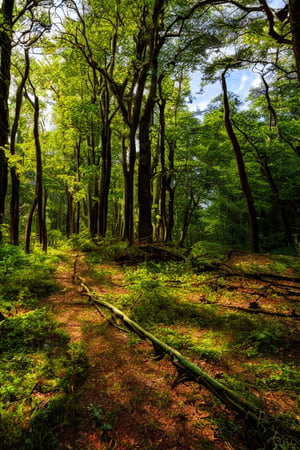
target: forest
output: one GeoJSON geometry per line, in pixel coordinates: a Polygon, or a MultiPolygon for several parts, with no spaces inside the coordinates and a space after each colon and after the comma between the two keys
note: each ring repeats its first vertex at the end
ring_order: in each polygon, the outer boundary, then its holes
{"type": "Polygon", "coordinates": [[[0,449],[98,449],[187,450],[210,449],[248,450],[300,449],[300,305],[300,1],[291,0],[0,0],[0,449]]]}

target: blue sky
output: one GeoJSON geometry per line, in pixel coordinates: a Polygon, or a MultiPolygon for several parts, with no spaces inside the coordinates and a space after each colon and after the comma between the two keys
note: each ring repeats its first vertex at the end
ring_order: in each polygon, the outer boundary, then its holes
{"type": "MultiPolygon", "coordinates": [[[[192,75],[190,85],[192,94],[193,102],[188,105],[191,111],[198,111],[196,110],[204,111],[211,100],[218,96],[221,92],[221,86],[220,81],[213,84],[210,84],[205,87],[202,94],[199,94],[201,83],[201,72],[194,71],[192,75]]],[[[248,70],[241,70],[239,71],[232,71],[227,79],[228,89],[238,95],[241,99],[245,99],[247,96],[250,88],[258,84],[259,78],[256,74],[248,70]]],[[[285,5],[284,0],[267,0],[270,7],[279,9],[285,5]]]]}

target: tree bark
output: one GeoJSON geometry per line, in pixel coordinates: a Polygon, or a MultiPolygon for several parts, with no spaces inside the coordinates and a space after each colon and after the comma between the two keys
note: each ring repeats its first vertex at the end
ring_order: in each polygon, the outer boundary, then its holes
{"type": "Polygon", "coordinates": [[[139,140],[140,145],[139,152],[138,181],[138,198],[139,212],[138,235],[139,240],[145,242],[151,242],[153,233],[152,220],[151,214],[152,206],[151,181],[151,151],[150,128],[154,103],[154,99],[156,90],[157,80],[156,74],[154,74],[151,81],[151,85],[145,107],[140,121],[139,140]]]}
{"type": "Polygon", "coordinates": [[[5,206],[5,202],[8,180],[8,164],[4,149],[8,146],[9,126],[9,112],[8,101],[10,82],[11,53],[12,49],[12,19],[14,4],[14,0],[3,0],[1,5],[0,44],[0,243],[2,239],[2,235],[1,226],[4,222],[5,206]]]}
{"type": "MultiPolygon", "coordinates": [[[[11,189],[10,212],[10,242],[14,245],[19,245],[19,192],[20,182],[19,175],[15,166],[10,168],[11,180],[11,189]]],[[[10,146],[10,151],[11,155],[15,155],[16,151],[16,140],[20,116],[25,85],[26,82],[29,75],[29,69],[30,65],[29,56],[29,48],[26,48],[24,52],[25,66],[24,72],[19,86],[16,93],[16,101],[15,114],[11,131],[10,146]]]]}
{"type": "Polygon", "coordinates": [[[274,178],[269,163],[268,165],[267,156],[262,153],[258,147],[254,144],[246,133],[239,127],[234,123],[235,126],[238,130],[245,138],[247,141],[255,151],[263,173],[269,185],[271,192],[274,205],[278,212],[279,219],[281,223],[285,239],[285,243],[289,246],[293,246],[294,244],[292,233],[286,208],[282,204],[280,198],[280,192],[274,178]]]}
{"type": "Polygon", "coordinates": [[[292,36],[293,50],[296,64],[298,81],[300,86],[300,4],[299,0],[289,0],[290,23],[291,27],[292,36]]]}
{"type": "Polygon", "coordinates": [[[199,202],[199,198],[194,198],[194,196],[192,192],[191,191],[189,203],[186,206],[182,228],[180,238],[177,244],[177,247],[183,247],[184,242],[186,238],[189,226],[190,225],[193,214],[193,213],[197,207],[199,202]]]}
{"type": "Polygon", "coordinates": [[[36,154],[36,192],[38,212],[38,221],[39,241],[42,246],[43,244],[43,237],[46,235],[45,228],[46,225],[44,219],[43,194],[43,179],[42,156],[42,151],[40,142],[39,131],[39,115],[40,111],[39,106],[39,99],[34,91],[34,135],[36,154]]]}
{"type": "Polygon", "coordinates": [[[110,95],[107,80],[104,80],[105,85],[101,101],[102,128],[101,133],[101,143],[102,147],[101,156],[101,163],[99,203],[99,232],[100,236],[105,237],[107,229],[108,202],[111,174],[112,159],[111,150],[111,139],[112,133],[111,129],[110,106],[110,95]]]}
{"type": "Polygon", "coordinates": [[[233,128],[230,116],[230,110],[227,90],[226,77],[227,68],[222,74],[223,103],[224,109],[224,119],[225,127],[235,155],[241,186],[246,201],[250,226],[251,250],[255,253],[259,253],[260,249],[259,242],[259,231],[256,211],[250,187],[240,146],[233,128]]]}
{"type": "Polygon", "coordinates": [[[132,244],[134,239],[134,173],[136,157],[136,151],[135,134],[136,130],[134,128],[130,130],[129,147],[128,149],[126,145],[123,145],[123,164],[124,186],[124,220],[123,239],[128,240],[129,243],[132,244]]]}
{"type": "Polygon", "coordinates": [[[35,195],[33,202],[33,203],[28,216],[27,221],[25,232],[25,253],[30,253],[30,249],[31,233],[33,217],[35,210],[37,206],[38,200],[37,202],[37,198],[35,195]]]}
{"type": "Polygon", "coordinates": [[[69,190],[67,184],[65,188],[66,192],[67,202],[66,221],[66,235],[68,240],[73,232],[73,219],[72,221],[73,215],[73,198],[72,194],[69,190]]]}
{"type": "MultiPolygon", "coordinates": [[[[35,196],[32,209],[30,213],[32,216],[37,205],[39,243],[42,245],[43,249],[47,249],[47,242],[42,241],[47,237],[45,213],[43,199],[43,175],[42,154],[42,150],[40,141],[39,128],[39,122],[40,112],[39,99],[36,94],[34,86],[30,83],[33,93],[33,101],[26,92],[26,96],[32,106],[34,110],[34,123],[33,132],[35,145],[36,157],[36,177],[35,192],[35,196]]],[[[29,232],[29,238],[26,237],[26,243],[30,238],[31,225],[30,223],[29,232]]],[[[31,250],[26,246],[26,251],[31,250]]],[[[27,230],[26,235],[27,237],[27,230]]],[[[32,217],[31,220],[32,223],[32,217]]]]}

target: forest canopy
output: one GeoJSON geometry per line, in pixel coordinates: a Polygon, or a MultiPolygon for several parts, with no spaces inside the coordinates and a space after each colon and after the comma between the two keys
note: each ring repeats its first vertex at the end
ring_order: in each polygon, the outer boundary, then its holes
{"type": "Polygon", "coordinates": [[[300,69],[300,5],[298,1],[234,0],[109,0],[2,0],[0,14],[0,239],[18,246],[21,241],[28,253],[34,241],[44,248],[65,237],[88,236],[99,242],[105,239],[145,242],[160,242],[189,247],[200,241],[216,242],[229,247],[244,248],[254,251],[282,251],[296,254],[300,229],[299,213],[300,203],[300,100],[299,91],[300,69]],[[193,73],[201,73],[200,91],[218,82],[222,91],[205,109],[192,111],[189,105],[193,100],[190,84],[193,73]],[[255,75],[255,82],[241,98],[231,87],[230,78],[246,70],[255,75]]]}

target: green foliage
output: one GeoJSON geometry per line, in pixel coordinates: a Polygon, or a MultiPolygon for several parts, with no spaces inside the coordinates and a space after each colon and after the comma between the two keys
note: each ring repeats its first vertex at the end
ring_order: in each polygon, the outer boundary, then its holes
{"type": "Polygon", "coordinates": [[[67,338],[62,332],[56,329],[56,323],[51,318],[48,311],[45,309],[40,309],[24,313],[20,313],[13,317],[3,320],[0,324],[0,353],[5,352],[14,353],[19,351],[24,352],[29,352],[35,349],[40,349],[42,345],[46,344],[48,340],[52,343],[57,343],[57,341],[66,342],[67,338]]]}
{"type": "Polygon", "coordinates": [[[222,261],[229,250],[227,246],[217,243],[212,242],[200,241],[193,245],[190,253],[189,257],[194,268],[197,268],[198,271],[212,269],[221,261],[222,261]]]}
{"type": "Polygon", "coordinates": [[[300,277],[300,261],[298,257],[289,256],[285,255],[278,255],[275,257],[273,257],[273,261],[271,264],[270,269],[275,271],[276,272],[282,273],[288,269],[292,269],[296,276],[300,277]]]}
{"type": "Polygon", "coordinates": [[[48,234],[48,239],[50,247],[59,248],[65,243],[65,239],[61,231],[57,229],[50,229],[47,234],[48,234]]]}
{"type": "Polygon", "coordinates": [[[210,242],[204,241],[200,241],[196,243],[192,246],[192,247],[190,255],[195,258],[200,257],[204,257],[215,258],[219,259],[224,257],[228,251],[228,247],[219,243],[210,242]]]}
{"type": "Polygon", "coordinates": [[[235,335],[235,339],[234,341],[235,345],[239,345],[243,348],[245,348],[249,357],[254,357],[260,355],[275,355],[279,353],[281,347],[286,345],[286,341],[285,338],[287,334],[287,329],[276,320],[268,321],[256,318],[252,318],[249,323],[252,327],[244,330],[240,328],[235,335]]]}
{"type": "Polygon", "coordinates": [[[91,237],[89,232],[85,231],[78,234],[74,234],[70,237],[69,242],[72,248],[75,250],[86,252],[89,252],[94,250],[96,246],[91,237]]]}
{"type": "Polygon", "coordinates": [[[55,433],[57,429],[61,428],[64,424],[73,420],[77,410],[78,410],[73,397],[65,394],[60,394],[50,399],[44,408],[35,410],[31,416],[30,427],[25,430],[20,449],[25,450],[43,449],[52,450],[59,448],[59,442],[55,433]]]}
{"type": "Polygon", "coordinates": [[[96,406],[92,403],[91,402],[87,408],[87,409],[91,418],[95,423],[97,427],[99,427],[102,432],[102,437],[106,438],[105,437],[105,433],[106,433],[112,429],[112,426],[108,423],[110,414],[106,413],[103,409],[98,406],[96,406]]]}
{"type": "Polygon", "coordinates": [[[13,449],[17,448],[28,450],[40,448],[57,449],[58,443],[55,433],[58,427],[73,419],[74,404],[73,396],[65,393],[73,393],[77,386],[83,379],[87,366],[87,360],[84,348],[78,344],[69,344],[69,338],[57,325],[47,308],[29,309],[38,305],[38,299],[42,296],[48,295],[56,286],[53,279],[53,264],[56,260],[52,257],[36,250],[32,255],[25,255],[18,247],[6,245],[0,246],[1,310],[4,317],[0,324],[0,448],[13,449]],[[50,281],[44,279],[50,277],[50,281]]]}
{"type": "Polygon", "coordinates": [[[273,391],[282,390],[294,390],[298,396],[300,393],[300,374],[299,367],[296,363],[280,364],[267,360],[262,360],[260,364],[246,363],[243,366],[247,372],[253,375],[253,383],[257,389],[269,389],[273,391]]]}
{"type": "Polygon", "coordinates": [[[54,258],[44,253],[37,249],[30,255],[26,255],[18,246],[7,245],[0,245],[0,310],[10,309],[18,306],[29,307],[35,305],[38,299],[48,295],[55,290],[57,286],[53,278],[54,270],[53,266],[54,258]]]}

